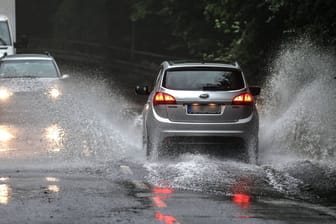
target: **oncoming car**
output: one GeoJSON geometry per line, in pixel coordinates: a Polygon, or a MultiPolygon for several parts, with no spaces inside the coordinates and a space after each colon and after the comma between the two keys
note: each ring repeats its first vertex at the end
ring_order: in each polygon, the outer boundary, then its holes
{"type": "MultiPolygon", "coordinates": [[[[48,96],[43,98],[59,99],[62,93],[60,86],[59,80],[67,78],[68,74],[62,76],[54,58],[47,54],[18,54],[0,58],[0,103],[6,103],[7,107],[11,102],[16,104],[15,108],[19,108],[19,104],[26,104],[30,103],[31,105],[38,102],[42,102],[38,96],[48,96]]],[[[2,108],[4,108],[4,104],[2,104],[2,108]]]]}
{"type": "Polygon", "coordinates": [[[230,143],[242,145],[246,161],[256,163],[258,156],[258,141],[259,119],[254,97],[260,93],[260,88],[248,86],[247,82],[241,69],[237,63],[233,65],[220,63],[186,62],[176,62],[166,61],[161,64],[160,70],[154,85],[150,90],[148,86],[136,86],[136,92],[140,95],[149,95],[147,102],[143,111],[143,146],[148,156],[151,156],[155,150],[159,157],[168,154],[171,145],[202,144],[223,144],[230,143]]]}
{"type": "Polygon", "coordinates": [[[0,78],[60,78],[61,76],[60,71],[53,57],[48,54],[44,55],[45,54],[16,54],[18,55],[5,56],[0,59],[0,78]]]}

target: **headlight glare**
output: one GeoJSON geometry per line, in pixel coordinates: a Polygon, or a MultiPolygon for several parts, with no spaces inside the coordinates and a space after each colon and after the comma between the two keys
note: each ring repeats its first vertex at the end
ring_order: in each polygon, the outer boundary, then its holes
{"type": "Polygon", "coordinates": [[[9,90],[4,88],[1,88],[0,91],[0,100],[6,100],[14,94],[9,90]]]}
{"type": "Polygon", "coordinates": [[[61,92],[56,88],[53,88],[49,90],[49,96],[52,98],[56,99],[60,97],[61,96],[61,92]]]}

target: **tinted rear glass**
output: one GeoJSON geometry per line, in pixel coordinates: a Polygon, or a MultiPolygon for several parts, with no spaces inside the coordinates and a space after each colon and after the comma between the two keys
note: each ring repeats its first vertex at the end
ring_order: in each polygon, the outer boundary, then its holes
{"type": "Polygon", "coordinates": [[[225,91],[236,90],[244,88],[244,82],[241,71],[235,70],[203,69],[174,70],[167,70],[163,82],[163,87],[174,90],[195,90],[218,91],[225,91]]]}

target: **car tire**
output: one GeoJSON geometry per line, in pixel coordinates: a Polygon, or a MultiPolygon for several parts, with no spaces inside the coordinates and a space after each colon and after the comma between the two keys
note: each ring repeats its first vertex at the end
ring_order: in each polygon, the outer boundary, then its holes
{"type": "Polygon", "coordinates": [[[153,152],[153,145],[151,141],[148,136],[143,136],[143,149],[145,150],[147,159],[148,159],[152,156],[153,152]]]}
{"type": "Polygon", "coordinates": [[[258,137],[256,136],[251,136],[247,142],[246,147],[246,151],[248,156],[247,161],[247,162],[251,164],[256,165],[258,164],[259,154],[259,146],[258,137]]]}
{"type": "Polygon", "coordinates": [[[147,160],[148,159],[159,159],[166,158],[169,154],[169,148],[166,144],[162,143],[158,144],[153,144],[153,142],[149,136],[145,136],[144,134],[143,139],[143,148],[146,153],[147,160]]]}
{"type": "Polygon", "coordinates": [[[157,150],[158,152],[158,159],[164,159],[168,157],[169,155],[169,145],[165,143],[161,142],[163,143],[158,144],[157,150]]]}

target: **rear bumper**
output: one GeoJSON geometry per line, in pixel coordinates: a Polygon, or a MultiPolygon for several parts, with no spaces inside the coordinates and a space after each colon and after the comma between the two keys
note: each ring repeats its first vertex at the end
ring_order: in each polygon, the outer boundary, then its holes
{"type": "Polygon", "coordinates": [[[228,123],[196,123],[174,122],[170,121],[169,119],[163,118],[154,113],[149,114],[146,124],[147,130],[147,134],[152,141],[158,143],[164,141],[173,137],[190,137],[190,139],[194,139],[198,137],[208,137],[210,138],[201,138],[204,139],[213,139],[211,137],[223,137],[223,139],[237,138],[241,139],[245,141],[252,135],[257,136],[258,134],[259,123],[258,116],[257,112],[255,111],[248,118],[241,119],[236,122],[228,123]]]}

